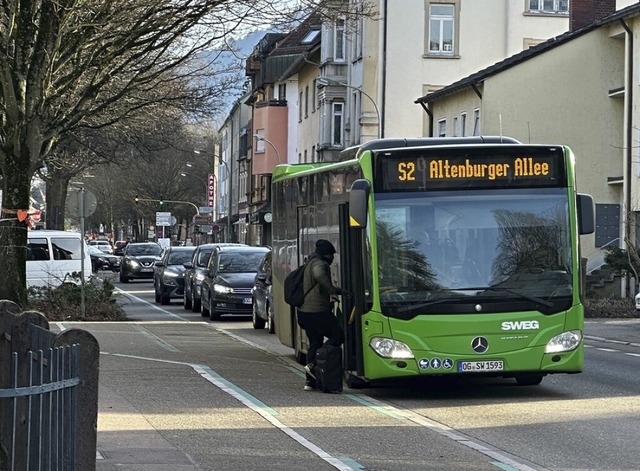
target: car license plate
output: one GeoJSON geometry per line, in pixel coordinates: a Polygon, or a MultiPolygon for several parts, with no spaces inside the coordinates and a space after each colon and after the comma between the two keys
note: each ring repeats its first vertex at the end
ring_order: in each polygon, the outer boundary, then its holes
{"type": "Polygon", "coordinates": [[[153,270],[153,268],[151,267],[143,267],[142,269],[141,267],[141,272],[152,272],[153,270]]]}
{"type": "Polygon", "coordinates": [[[243,298],[243,304],[252,304],[252,298],[243,298]]]}
{"type": "Polygon", "coordinates": [[[461,361],[457,363],[457,372],[482,372],[503,371],[504,367],[504,364],[502,360],[486,360],[482,361],[461,361]]]}

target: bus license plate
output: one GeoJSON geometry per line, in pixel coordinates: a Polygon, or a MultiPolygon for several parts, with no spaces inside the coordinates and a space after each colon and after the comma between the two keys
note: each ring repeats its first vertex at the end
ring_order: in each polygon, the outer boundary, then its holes
{"type": "Polygon", "coordinates": [[[458,362],[457,367],[457,372],[486,372],[501,371],[505,368],[502,360],[486,360],[484,361],[464,361],[458,362]]]}

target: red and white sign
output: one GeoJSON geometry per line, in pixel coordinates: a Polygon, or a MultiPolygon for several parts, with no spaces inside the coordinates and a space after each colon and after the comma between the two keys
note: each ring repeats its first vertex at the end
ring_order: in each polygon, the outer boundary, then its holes
{"type": "Polygon", "coordinates": [[[214,206],[215,194],[215,178],[216,178],[214,174],[209,174],[208,176],[207,191],[207,202],[209,207],[213,207],[214,206]]]}

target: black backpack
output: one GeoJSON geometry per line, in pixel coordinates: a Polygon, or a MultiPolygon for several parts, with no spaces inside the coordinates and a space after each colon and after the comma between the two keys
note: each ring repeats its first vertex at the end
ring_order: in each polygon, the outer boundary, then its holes
{"type": "Polygon", "coordinates": [[[288,274],[284,281],[284,298],[286,303],[293,307],[300,307],[304,302],[304,300],[311,288],[305,293],[303,289],[304,274],[307,263],[305,263],[288,274]]]}

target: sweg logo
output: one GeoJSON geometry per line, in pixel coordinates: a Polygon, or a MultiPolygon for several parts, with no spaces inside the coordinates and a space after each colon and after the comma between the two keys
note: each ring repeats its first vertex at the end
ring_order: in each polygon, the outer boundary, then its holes
{"type": "Polygon", "coordinates": [[[507,321],[502,323],[502,330],[508,331],[511,330],[534,330],[539,329],[539,322],[534,320],[527,321],[507,321]]]}

